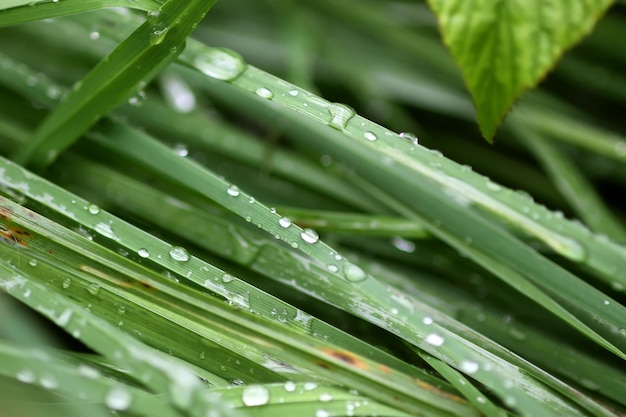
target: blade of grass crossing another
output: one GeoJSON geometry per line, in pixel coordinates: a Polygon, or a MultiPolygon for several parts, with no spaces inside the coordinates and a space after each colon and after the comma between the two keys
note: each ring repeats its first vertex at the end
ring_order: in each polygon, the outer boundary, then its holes
{"type": "Polygon", "coordinates": [[[136,89],[140,90],[184,49],[185,41],[197,24],[214,4],[216,0],[192,0],[184,2],[169,0],[159,9],[149,13],[146,21],[129,37],[77,84],[74,89],[41,124],[29,142],[14,157],[20,164],[30,164],[40,170],[55,160],[58,155],[75,141],[105,114],[127,97],[136,89]]]}
{"type": "Polygon", "coordinates": [[[112,7],[123,7],[146,11],[152,11],[156,10],[160,7],[162,2],[157,0],[63,0],[62,4],[58,4],[58,1],[42,0],[4,0],[0,5],[0,27],[11,26],[33,21],[77,14],[112,7]]]}

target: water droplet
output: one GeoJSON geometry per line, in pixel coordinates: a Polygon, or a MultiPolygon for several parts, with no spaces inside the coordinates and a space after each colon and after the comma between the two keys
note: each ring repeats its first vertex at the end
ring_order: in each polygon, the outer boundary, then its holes
{"type": "Polygon", "coordinates": [[[300,247],[299,246],[298,242],[294,242],[296,241],[293,242],[290,244],[292,248],[296,249],[300,247]]]}
{"type": "Polygon", "coordinates": [[[138,255],[142,258],[149,258],[150,255],[148,250],[144,248],[140,248],[137,252],[138,255]]]}
{"type": "Polygon", "coordinates": [[[242,394],[242,400],[245,406],[257,406],[266,404],[269,400],[269,391],[266,387],[259,385],[251,385],[245,387],[242,394]]]}
{"type": "Polygon", "coordinates": [[[224,273],[222,277],[222,281],[225,283],[227,283],[231,282],[234,278],[233,276],[227,273],[224,273]]]}
{"type": "Polygon", "coordinates": [[[323,409],[317,409],[315,413],[315,417],[329,417],[330,415],[331,414],[327,411],[323,409]]]}
{"type": "Polygon", "coordinates": [[[99,32],[95,31],[93,32],[91,32],[89,36],[91,40],[96,40],[100,38],[100,36],[99,32]]]}
{"type": "Polygon", "coordinates": [[[120,241],[120,239],[115,233],[112,228],[110,224],[109,224],[101,222],[97,223],[95,227],[95,231],[104,236],[111,239],[116,241],[120,241]]]}
{"type": "Polygon", "coordinates": [[[72,310],[68,308],[68,309],[64,310],[57,319],[56,322],[59,326],[64,327],[68,324],[73,314],[72,310]]]}
{"type": "Polygon", "coordinates": [[[313,382],[306,382],[303,387],[305,391],[311,391],[317,388],[318,386],[318,384],[313,382]]]}
{"type": "Polygon", "coordinates": [[[377,136],[372,132],[370,131],[366,131],[364,134],[365,139],[371,142],[373,142],[377,140],[377,136]]]}
{"type": "Polygon", "coordinates": [[[90,204],[88,207],[88,212],[95,215],[96,213],[97,215],[100,211],[99,207],[98,206],[94,204],[90,204]]]}
{"type": "Polygon", "coordinates": [[[423,324],[426,325],[431,325],[433,323],[433,319],[429,317],[424,317],[422,321],[423,324]]]}
{"type": "Polygon", "coordinates": [[[327,265],[328,270],[333,273],[337,273],[339,270],[338,266],[333,264],[328,264],[330,265],[327,265]]]}
{"type": "Polygon", "coordinates": [[[145,93],[144,91],[140,91],[137,95],[133,96],[128,99],[128,103],[133,106],[138,107],[142,105],[146,98],[145,93]]]}
{"type": "Polygon", "coordinates": [[[59,384],[56,378],[52,375],[45,375],[40,378],[40,382],[41,386],[47,389],[55,389],[57,388],[59,384]]]}
{"type": "Polygon", "coordinates": [[[324,393],[319,396],[319,400],[322,402],[327,402],[332,400],[333,398],[334,397],[330,394],[328,393],[324,393]]]}
{"type": "Polygon", "coordinates": [[[293,89],[289,91],[288,94],[294,97],[297,96],[298,96],[299,92],[298,90],[294,89],[293,89]]]}
{"type": "Polygon", "coordinates": [[[434,333],[431,333],[426,336],[425,342],[433,346],[442,346],[445,340],[443,337],[438,334],[434,333]]]}
{"type": "Polygon", "coordinates": [[[413,253],[415,249],[415,245],[414,243],[403,238],[398,236],[397,236],[392,239],[392,244],[399,250],[403,252],[409,253],[413,253]]]}
{"type": "Polygon", "coordinates": [[[122,411],[128,409],[132,402],[132,397],[129,391],[123,386],[118,385],[111,388],[107,394],[105,398],[105,403],[110,409],[115,410],[122,411]]]}
{"type": "Polygon", "coordinates": [[[343,272],[346,279],[351,282],[360,282],[366,279],[367,275],[365,273],[361,268],[354,264],[348,263],[344,268],[343,272]]]}
{"type": "Polygon", "coordinates": [[[232,50],[220,48],[213,48],[205,52],[204,51],[196,56],[193,63],[196,68],[205,74],[213,78],[225,81],[231,81],[236,78],[246,69],[247,65],[241,56],[232,50]]]}
{"type": "Polygon", "coordinates": [[[235,197],[236,197],[240,195],[240,191],[238,187],[234,185],[231,185],[227,190],[228,195],[235,197]]]}
{"type": "Polygon", "coordinates": [[[512,408],[516,406],[517,404],[517,400],[512,396],[506,396],[504,399],[504,403],[507,407],[512,408]]]}
{"type": "Polygon", "coordinates": [[[165,38],[170,28],[166,27],[155,27],[157,28],[153,28],[153,30],[151,34],[150,33],[150,38],[149,40],[151,45],[155,46],[161,44],[165,38]]]}
{"type": "Polygon", "coordinates": [[[341,131],[343,131],[346,127],[348,122],[355,114],[354,110],[350,107],[344,104],[338,103],[331,103],[327,108],[331,116],[331,120],[328,122],[329,126],[341,131]]]}
{"type": "Polygon", "coordinates": [[[259,96],[260,97],[267,99],[272,99],[274,96],[273,92],[267,88],[263,87],[261,87],[255,90],[255,94],[259,96]]]}
{"type": "Polygon", "coordinates": [[[196,98],[192,89],[183,79],[175,76],[168,75],[161,77],[161,84],[163,91],[164,98],[168,105],[174,110],[179,113],[188,113],[195,109],[196,105],[196,98]]]}
{"type": "Polygon", "coordinates": [[[37,260],[33,258],[34,259],[29,260],[29,265],[34,267],[38,265],[38,261],[37,260]]]}
{"type": "Polygon", "coordinates": [[[77,369],[80,375],[89,379],[96,379],[100,377],[100,372],[98,369],[88,365],[82,364],[80,364],[77,369]]]}
{"type": "Polygon", "coordinates": [[[181,143],[176,143],[172,149],[172,150],[174,154],[179,156],[184,157],[188,156],[189,151],[186,145],[181,143]]]}
{"type": "Polygon", "coordinates": [[[62,286],[65,290],[66,289],[70,287],[72,283],[72,280],[69,278],[67,278],[63,281],[62,286]]]}
{"type": "Polygon", "coordinates": [[[284,385],[284,387],[285,391],[290,392],[291,392],[295,391],[296,387],[296,385],[295,383],[291,381],[287,381],[284,385]]]}
{"type": "Polygon", "coordinates": [[[301,238],[306,242],[312,244],[317,243],[319,240],[319,236],[316,231],[312,229],[307,228],[303,230],[301,234],[301,238]]]}
{"type": "Polygon", "coordinates": [[[279,225],[284,228],[288,228],[292,225],[292,221],[290,218],[286,217],[283,217],[279,219],[279,225]]]}
{"type": "Polygon", "coordinates": [[[126,307],[122,305],[118,306],[117,310],[120,314],[124,314],[126,311],[126,307]]]}
{"type": "Polygon", "coordinates": [[[461,362],[459,367],[461,371],[467,374],[472,374],[478,371],[479,367],[478,363],[472,361],[466,360],[461,361],[461,362]]]}
{"type": "Polygon", "coordinates": [[[401,132],[398,136],[402,138],[408,140],[415,145],[416,145],[419,143],[419,139],[418,138],[415,134],[408,132],[401,132]]]}
{"type": "Polygon", "coordinates": [[[17,372],[16,376],[18,380],[24,383],[32,383],[34,382],[36,378],[34,372],[28,369],[24,369],[17,372]]]}
{"type": "Polygon", "coordinates": [[[90,294],[95,296],[98,295],[99,291],[100,291],[100,287],[98,284],[92,283],[87,288],[87,290],[90,294]]]}
{"type": "Polygon", "coordinates": [[[189,254],[185,248],[179,246],[175,246],[170,249],[169,254],[172,259],[177,261],[184,262],[189,261],[190,257],[189,254]]]}

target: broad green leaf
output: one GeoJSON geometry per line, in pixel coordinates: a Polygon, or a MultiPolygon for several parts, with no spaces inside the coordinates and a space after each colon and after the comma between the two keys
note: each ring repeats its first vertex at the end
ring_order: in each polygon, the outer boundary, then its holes
{"type": "Polygon", "coordinates": [[[492,140],[501,121],[515,101],[526,89],[533,88],[555,64],[561,55],[575,44],[592,29],[596,22],[613,2],[612,0],[533,0],[523,1],[497,0],[477,1],[455,0],[428,0],[438,19],[443,38],[461,69],[467,86],[473,98],[477,111],[478,121],[483,135],[488,141],[492,140]]]}

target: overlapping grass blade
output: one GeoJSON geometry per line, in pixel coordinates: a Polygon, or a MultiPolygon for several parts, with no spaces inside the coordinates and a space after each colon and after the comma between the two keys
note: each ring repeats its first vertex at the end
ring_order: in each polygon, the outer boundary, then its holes
{"type": "Polygon", "coordinates": [[[540,161],[558,188],[568,199],[580,218],[596,233],[605,235],[617,242],[626,242],[626,231],[604,204],[592,186],[573,164],[568,161],[560,150],[546,138],[540,136],[530,128],[515,124],[514,130],[518,132],[517,136],[529,147],[540,161]]]}
{"type": "Polygon", "coordinates": [[[134,386],[125,384],[112,378],[102,375],[99,370],[88,364],[72,364],[64,362],[55,352],[17,345],[12,345],[5,342],[0,342],[0,373],[5,376],[16,377],[20,382],[30,384],[39,384],[46,389],[62,393],[69,401],[73,401],[77,410],[95,417],[111,415],[102,408],[85,409],[93,404],[108,405],[115,409],[117,399],[121,408],[131,412],[162,417],[177,417],[181,415],[169,405],[164,397],[151,394],[134,386]],[[126,399],[128,399],[128,407],[121,407],[126,399]]]}
{"type": "Polygon", "coordinates": [[[43,0],[6,0],[0,4],[0,27],[11,26],[21,24],[27,22],[87,12],[104,8],[115,7],[124,7],[146,11],[152,11],[157,10],[163,2],[155,0],[65,0],[60,8],[57,1],[43,0]]]}
{"type": "Polygon", "coordinates": [[[103,115],[131,95],[131,91],[139,86],[139,91],[172,60],[182,51],[187,37],[216,1],[193,0],[188,2],[167,1],[161,8],[149,14],[145,22],[92,70],[55,109],[40,126],[27,145],[21,148],[14,158],[22,163],[29,163],[39,168],[45,167],[55,159],[59,153],[71,144],[103,115]]]}
{"type": "MultiPolygon", "coordinates": [[[[103,320],[94,316],[84,309],[76,302],[60,294],[50,291],[30,274],[26,276],[3,260],[0,263],[0,286],[7,292],[38,311],[51,320],[76,335],[93,349],[122,365],[144,384],[154,390],[165,393],[175,408],[192,411],[200,408],[219,407],[224,415],[238,416],[236,412],[221,405],[218,399],[201,394],[201,385],[199,379],[186,367],[163,354],[139,342],[103,320]]],[[[114,409],[125,410],[133,404],[132,393],[119,385],[111,387],[113,391],[113,406],[109,401],[108,406],[114,409]]],[[[57,369],[57,376],[61,376],[61,370],[57,369]]],[[[104,392],[97,390],[93,395],[104,392]]],[[[6,245],[1,249],[6,252],[6,245]]],[[[112,394],[107,390],[107,396],[112,394]]]]}

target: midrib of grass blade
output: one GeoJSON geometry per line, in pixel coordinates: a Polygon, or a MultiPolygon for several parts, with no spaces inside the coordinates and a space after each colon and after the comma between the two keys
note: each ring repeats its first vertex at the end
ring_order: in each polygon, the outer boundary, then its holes
{"type": "Polygon", "coordinates": [[[179,413],[172,408],[163,397],[150,394],[133,386],[127,385],[108,377],[104,376],[94,367],[84,364],[70,364],[64,361],[56,352],[43,349],[10,344],[5,341],[0,340],[0,373],[8,377],[16,378],[23,383],[33,383],[40,384],[51,391],[61,394],[72,401],[78,415],[83,415],[88,411],[90,416],[97,417],[109,416],[109,413],[99,408],[87,409],[82,407],[92,404],[105,404],[107,396],[111,393],[125,391],[132,399],[126,411],[142,415],[149,415],[157,417],[180,417],[179,413]]]}
{"type": "Polygon", "coordinates": [[[133,89],[140,84],[140,89],[166,66],[182,51],[185,41],[191,32],[217,0],[192,0],[185,2],[169,0],[159,9],[148,14],[147,20],[75,86],[71,94],[53,110],[42,123],[26,146],[19,150],[14,159],[22,164],[29,164],[40,169],[48,165],[65,149],[106,113],[128,96],[133,89]]]}
{"type": "MultiPolygon", "coordinates": [[[[94,316],[69,298],[50,291],[44,286],[25,276],[18,270],[6,264],[4,260],[0,260],[0,287],[12,295],[69,331],[80,331],[81,340],[94,350],[121,364],[132,372],[133,376],[155,391],[165,393],[172,405],[182,411],[192,411],[198,408],[216,408],[225,416],[237,417],[240,413],[226,407],[216,398],[203,395],[204,388],[194,374],[182,364],[132,338],[110,324],[94,316]]],[[[130,392],[124,391],[121,395],[126,396],[130,392]]],[[[127,408],[132,402],[132,396],[129,403],[125,403],[127,408]]]]}
{"type": "Polygon", "coordinates": [[[38,20],[77,14],[109,7],[123,7],[146,11],[152,11],[158,9],[163,1],[153,0],[63,0],[61,3],[48,0],[24,0],[10,1],[6,0],[0,4],[0,28],[38,20]]]}
{"type": "MultiPolygon", "coordinates": [[[[328,343],[298,331],[285,338],[285,330],[282,325],[226,307],[221,301],[194,297],[193,293],[183,287],[170,284],[167,290],[152,279],[151,285],[164,292],[142,292],[132,296],[122,284],[115,289],[110,285],[111,290],[124,295],[127,301],[134,300],[156,314],[201,335],[211,329],[218,339],[229,338],[238,342],[238,352],[249,352],[256,346],[265,350],[272,357],[279,358],[293,366],[323,375],[327,380],[353,387],[365,394],[390,404],[400,400],[399,407],[409,412],[420,411],[433,416],[451,414],[461,416],[474,415],[459,399],[440,392],[434,387],[386,368],[380,368],[367,358],[350,354],[357,366],[336,356],[335,351],[328,343]],[[154,302],[147,302],[149,298],[154,298],[154,302]]],[[[93,261],[110,264],[112,269],[96,276],[109,275],[113,282],[124,282],[112,275],[132,274],[128,259],[97,252],[107,252],[92,242],[83,239],[75,242],[73,250],[93,261]]],[[[34,233],[69,244],[69,236],[62,229],[41,217],[26,213],[17,205],[5,201],[6,207],[12,211],[14,218],[20,226],[28,226],[34,233]],[[54,234],[50,228],[58,230],[54,234]]],[[[62,313],[45,308],[39,308],[41,312],[71,332],[75,330],[76,318],[70,321],[63,318],[68,316],[66,308],[62,313]]],[[[61,257],[66,258],[57,247],[42,246],[41,250],[47,254],[51,249],[61,257]]],[[[63,289],[60,276],[56,285],[59,291],[66,293],[71,287],[63,289]]],[[[43,260],[31,273],[44,267],[53,260],[43,260]]],[[[49,278],[30,276],[30,283],[43,279],[50,283],[49,278]]],[[[0,245],[0,251],[16,251],[20,249],[0,245]]],[[[87,291],[79,291],[74,297],[85,298],[87,291]]],[[[150,279],[151,275],[144,273],[134,279],[150,279]]],[[[37,251],[38,247],[33,241],[29,249],[37,251]]],[[[259,355],[258,360],[266,362],[267,356],[259,355]]],[[[9,259],[16,263],[18,254],[9,259]]],[[[90,346],[89,340],[85,341],[82,332],[80,338],[90,346]]],[[[26,297],[29,301],[32,295],[29,291],[26,297]]],[[[166,282],[167,278],[161,277],[161,281],[166,282]]],[[[93,263],[95,268],[103,268],[93,263]]],[[[114,320],[110,313],[106,316],[114,320]]]]}

